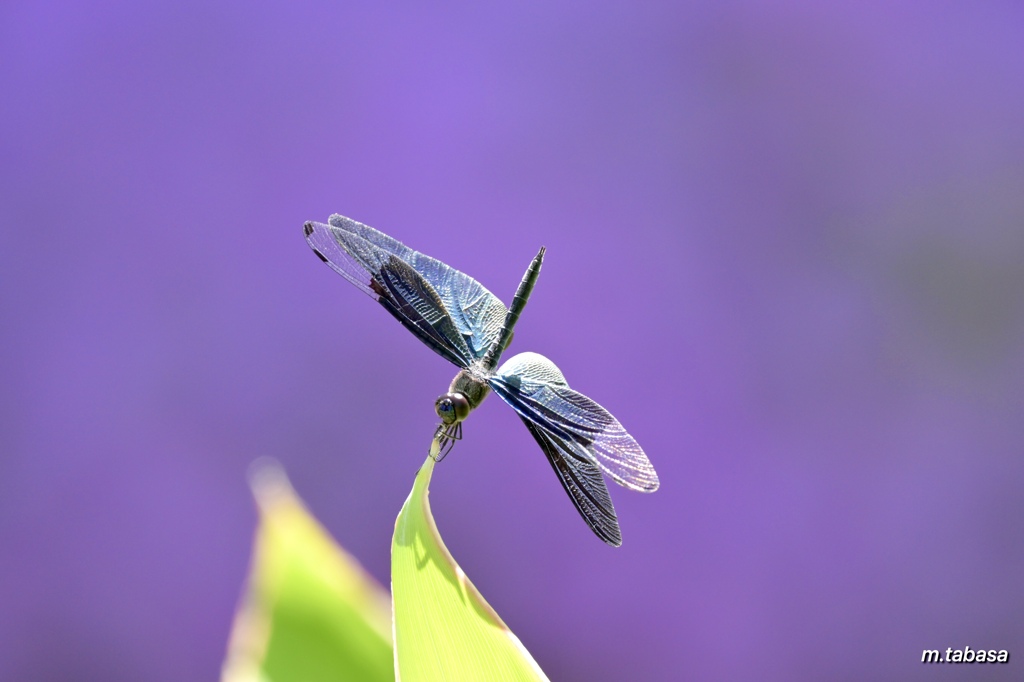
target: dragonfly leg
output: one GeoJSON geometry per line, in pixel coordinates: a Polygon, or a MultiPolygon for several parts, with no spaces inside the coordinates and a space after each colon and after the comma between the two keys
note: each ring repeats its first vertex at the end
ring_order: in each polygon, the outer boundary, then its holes
{"type": "Polygon", "coordinates": [[[439,425],[435,431],[434,440],[438,442],[438,452],[434,457],[436,462],[441,462],[453,448],[455,441],[461,440],[462,436],[461,421],[454,424],[447,425],[443,424],[439,425]]]}

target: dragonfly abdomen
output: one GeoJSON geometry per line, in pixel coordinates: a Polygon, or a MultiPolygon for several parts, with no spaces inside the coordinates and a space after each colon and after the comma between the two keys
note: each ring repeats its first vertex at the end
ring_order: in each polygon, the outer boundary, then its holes
{"type": "Polygon", "coordinates": [[[542,246],[525,273],[512,300],[501,329],[496,339],[482,359],[484,367],[487,371],[493,370],[497,365],[501,354],[510,341],[515,326],[533,290],[540,271],[546,248],[542,246]]]}

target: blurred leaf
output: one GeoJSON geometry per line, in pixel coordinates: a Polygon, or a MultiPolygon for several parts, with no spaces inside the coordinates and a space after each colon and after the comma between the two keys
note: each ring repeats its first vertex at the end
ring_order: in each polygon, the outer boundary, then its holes
{"type": "Polygon", "coordinates": [[[252,487],[260,512],[247,594],[236,617],[221,682],[285,682],[291,680],[307,682],[355,680],[369,682],[394,680],[393,655],[391,646],[389,596],[361,567],[356,560],[341,549],[304,507],[278,465],[264,462],[253,466],[252,487]]]}
{"type": "Polygon", "coordinates": [[[428,488],[434,466],[434,459],[429,456],[416,477],[414,487],[397,520],[392,546],[392,587],[397,677],[406,682],[437,680],[548,680],[535,661],[464,574],[444,545],[432,518],[428,500],[428,488]]]}

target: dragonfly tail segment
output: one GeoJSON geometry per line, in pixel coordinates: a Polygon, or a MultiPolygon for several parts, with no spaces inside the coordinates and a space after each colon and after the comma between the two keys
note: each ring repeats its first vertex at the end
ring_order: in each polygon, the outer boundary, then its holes
{"type": "Polygon", "coordinates": [[[533,290],[540,272],[546,248],[542,246],[532,261],[522,279],[512,300],[497,339],[488,349],[482,360],[484,366],[487,371],[493,370],[497,365],[503,351],[510,341],[516,324],[533,290]]]}

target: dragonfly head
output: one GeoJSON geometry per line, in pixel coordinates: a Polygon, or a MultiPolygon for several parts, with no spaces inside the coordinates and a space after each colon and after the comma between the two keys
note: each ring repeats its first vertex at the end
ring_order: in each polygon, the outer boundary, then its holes
{"type": "Polygon", "coordinates": [[[468,400],[460,393],[448,393],[438,398],[435,402],[435,408],[436,412],[444,424],[448,425],[460,422],[467,417],[471,409],[468,400]]]}

